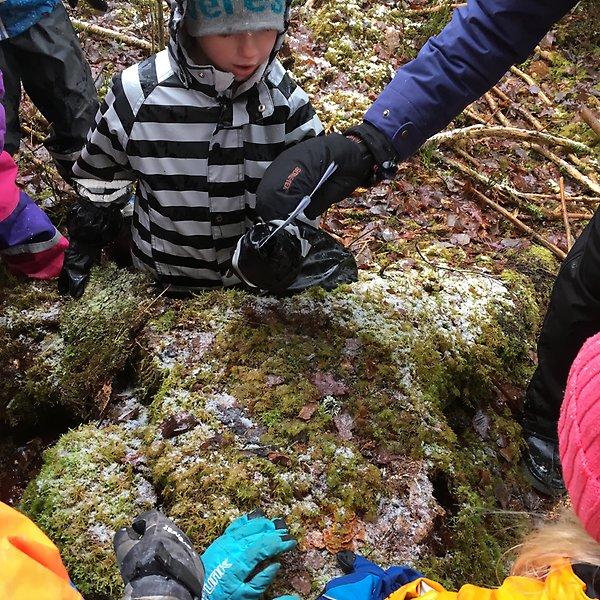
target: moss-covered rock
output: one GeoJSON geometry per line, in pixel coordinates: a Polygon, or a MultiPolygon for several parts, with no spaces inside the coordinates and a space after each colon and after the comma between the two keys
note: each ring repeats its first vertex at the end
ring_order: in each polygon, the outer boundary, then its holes
{"type": "Polygon", "coordinates": [[[0,321],[0,362],[10,370],[0,384],[0,422],[22,427],[44,423],[49,416],[68,420],[88,418],[96,414],[107,398],[112,379],[123,366],[131,351],[133,336],[148,316],[144,311],[144,302],[150,302],[147,278],[140,274],[133,274],[111,265],[95,270],[84,296],[78,300],[67,301],[58,294],[55,282],[24,282],[4,274],[2,306],[2,317],[0,321]]]}
{"type": "Polygon", "coordinates": [[[80,592],[87,598],[121,598],[122,584],[113,555],[112,539],[117,529],[129,524],[136,515],[155,506],[156,496],[153,488],[146,477],[148,473],[141,447],[146,425],[146,411],[132,400],[128,402],[128,410],[136,409],[136,418],[126,422],[102,426],[97,423],[84,425],[62,436],[59,442],[45,454],[45,464],[36,480],[30,484],[23,498],[22,507],[60,548],[63,559],[80,592]]]}
{"type": "MultiPolygon", "coordinates": [[[[525,382],[531,370],[530,353],[540,317],[535,288],[523,275],[508,270],[498,275],[450,268],[433,252],[426,263],[414,260],[389,265],[383,275],[364,271],[359,282],[328,293],[315,289],[287,299],[257,298],[232,289],[205,293],[187,301],[169,301],[162,314],[149,321],[138,341],[145,348],[141,381],[150,392],[149,423],[136,438],[136,453],[143,458],[144,474],[155,488],[163,509],[181,525],[199,547],[205,546],[233,516],[261,505],[273,516],[284,514],[300,541],[300,551],[286,559],[283,589],[297,576],[310,580],[315,592],[336,570],[331,552],[353,546],[383,564],[420,561],[430,574],[451,582],[461,578],[477,554],[478,579],[489,580],[509,543],[505,520],[493,516],[498,507],[523,509],[523,484],[519,475],[520,432],[502,390],[525,382]]],[[[115,509],[112,469],[119,471],[118,491],[136,497],[137,481],[123,460],[131,433],[123,426],[90,425],[67,435],[48,455],[42,475],[30,487],[24,507],[60,542],[75,578],[100,597],[113,598],[115,572],[109,545],[95,545],[84,561],[69,549],[89,546],[89,528],[97,524],[112,528],[136,510],[115,509]],[[61,537],[62,517],[77,506],[82,515],[61,537]],[[85,437],[101,465],[88,468],[85,437]],[[87,481],[94,490],[93,499],[78,498],[87,481]]]]}

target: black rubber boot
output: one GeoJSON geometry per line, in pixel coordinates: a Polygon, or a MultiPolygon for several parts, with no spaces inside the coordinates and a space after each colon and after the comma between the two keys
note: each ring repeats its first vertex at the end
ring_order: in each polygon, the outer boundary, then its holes
{"type": "Polygon", "coordinates": [[[527,446],[524,456],[525,470],[535,488],[547,495],[555,496],[564,492],[559,461],[557,427],[568,375],[572,363],[586,339],[600,331],[600,212],[597,211],[563,262],[553,288],[549,306],[541,331],[537,347],[538,365],[527,389],[523,422],[524,436],[527,446]]]}
{"type": "Polygon", "coordinates": [[[556,497],[564,494],[565,488],[563,480],[557,441],[544,439],[533,434],[525,434],[526,449],[523,455],[523,467],[525,475],[531,484],[538,492],[551,497],[556,497]]]}

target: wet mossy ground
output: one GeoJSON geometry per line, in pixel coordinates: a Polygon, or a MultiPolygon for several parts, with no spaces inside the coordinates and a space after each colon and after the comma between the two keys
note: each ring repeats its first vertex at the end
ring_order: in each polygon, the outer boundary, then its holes
{"type": "Polygon", "coordinates": [[[0,363],[7,366],[8,372],[0,384],[0,425],[36,429],[51,419],[55,421],[77,422],[98,414],[107,396],[113,377],[123,366],[131,351],[134,335],[146,316],[140,303],[152,301],[148,294],[148,280],[143,276],[109,266],[96,270],[83,297],[79,301],[66,300],[57,293],[56,282],[33,282],[19,280],[3,272],[0,329],[0,363]]]}
{"type": "Polygon", "coordinates": [[[409,561],[449,584],[473,579],[472,564],[477,564],[477,581],[494,581],[502,553],[519,536],[511,528],[528,520],[496,515],[497,510],[522,511],[527,503],[519,473],[520,429],[501,390],[524,383],[532,368],[530,357],[540,316],[536,287],[517,271],[481,274],[450,268],[433,252],[431,262],[415,261],[389,265],[383,275],[364,271],[359,282],[328,293],[316,289],[288,299],[258,298],[236,290],[208,292],[190,299],[166,301],[137,337],[140,398],[148,405],[122,411],[120,421],[90,424],[65,435],[47,455],[42,475],[29,486],[23,507],[59,544],[74,578],[93,598],[116,598],[117,573],[109,544],[90,543],[90,530],[108,533],[130,518],[141,502],[126,506],[118,498],[136,498],[141,476],[164,511],[180,524],[200,549],[213,539],[232,517],[261,505],[272,516],[285,515],[301,547],[286,559],[279,589],[288,589],[295,575],[310,579],[314,593],[336,572],[333,552],[352,546],[384,565],[409,561]],[[65,514],[79,516],[66,527],[65,514]],[[148,417],[140,426],[140,413],[148,417]]]}

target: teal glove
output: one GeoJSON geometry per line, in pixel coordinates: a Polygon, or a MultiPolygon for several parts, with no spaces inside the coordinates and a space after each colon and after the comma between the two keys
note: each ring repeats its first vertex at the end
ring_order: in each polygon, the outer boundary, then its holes
{"type": "Polygon", "coordinates": [[[235,520],[228,526],[223,535],[213,542],[201,557],[205,570],[205,579],[202,600],[258,600],[274,579],[281,565],[277,562],[267,563],[283,553],[296,547],[296,541],[291,537],[283,519],[268,520],[261,511],[254,511],[235,520]]]}

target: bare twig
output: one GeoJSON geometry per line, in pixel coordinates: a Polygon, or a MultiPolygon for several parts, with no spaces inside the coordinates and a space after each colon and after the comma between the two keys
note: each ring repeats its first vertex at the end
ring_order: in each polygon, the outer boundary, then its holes
{"type": "Polygon", "coordinates": [[[151,34],[150,35],[151,53],[155,53],[156,51],[155,37],[154,33],[156,29],[155,22],[155,16],[153,7],[151,4],[149,11],[150,30],[151,34]]]}
{"type": "Polygon", "coordinates": [[[471,192],[478,198],[497,212],[503,216],[520,230],[529,235],[538,242],[555,254],[558,258],[562,260],[566,257],[566,253],[561,249],[542,236],[499,204],[492,200],[475,188],[471,188],[471,192]]]}
{"type": "Polygon", "coordinates": [[[476,121],[481,124],[486,125],[489,123],[489,118],[487,119],[482,115],[472,108],[472,105],[464,109],[463,113],[470,117],[472,119],[476,121]]]}
{"type": "Polygon", "coordinates": [[[445,10],[449,8],[454,9],[466,6],[466,3],[454,3],[452,4],[442,3],[434,6],[415,9],[408,9],[402,12],[406,15],[416,15],[429,14],[445,10]]]}
{"type": "Polygon", "coordinates": [[[520,104],[514,101],[496,86],[492,90],[501,100],[505,102],[507,106],[521,114],[536,130],[541,131],[545,130],[546,128],[531,112],[520,104]]]}
{"type": "MultiPolygon", "coordinates": [[[[466,165],[455,159],[446,156],[440,152],[436,154],[442,161],[476,180],[484,185],[488,188],[493,189],[511,198],[520,207],[536,215],[540,213],[539,207],[532,208],[529,204],[530,200],[517,190],[511,186],[507,184],[493,180],[474,169],[466,165]]],[[[476,164],[476,161],[466,152],[459,148],[453,149],[466,159],[476,164]]]]}
{"type": "Polygon", "coordinates": [[[165,48],[165,33],[163,0],[157,0],[157,23],[158,41],[159,49],[161,50],[165,48]]]}
{"type": "MultiPolygon", "coordinates": [[[[528,199],[536,200],[540,200],[551,199],[560,200],[560,194],[546,193],[521,193],[521,196],[528,199]]],[[[577,196],[569,196],[565,198],[566,202],[576,202],[596,204],[600,203],[600,197],[596,197],[581,195],[577,196]]]]}
{"type": "Polygon", "coordinates": [[[510,70],[514,74],[520,77],[527,83],[531,86],[535,86],[539,90],[537,96],[548,106],[553,106],[551,101],[541,89],[538,82],[537,82],[530,76],[526,73],[519,69],[515,66],[512,66],[510,70]]]}
{"type": "Polygon", "coordinates": [[[26,133],[36,140],[39,143],[43,143],[45,139],[45,138],[42,134],[23,123],[21,125],[21,129],[26,133]]]}
{"type": "MultiPolygon", "coordinates": [[[[481,183],[494,190],[510,197],[517,202],[518,206],[533,213],[533,218],[539,218],[539,213],[543,214],[546,218],[554,220],[563,218],[562,213],[559,206],[558,213],[547,208],[541,201],[550,199],[555,200],[560,200],[560,195],[554,194],[534,194],[521,192],[505,183],[496,182],[480,174],[479,170],[474,172],[464,165],[465,169],[461,169],[458,162],[452,165],[466,174],[476,178],[475,173],[479,174],[477,178],[481,183]],[[532,200],[537,205],[534,212],[529,206],[523,204],[523,201],[527,203],[532,200]]],[[[473,157],[465,151],[459,148],[454,148],[454,151],[462,156],[467,162],[471,164],[478,170],[481,164],[473,157]]],[[[568,217],[573,220],[590,219],[594,213],[584,212],[569,212],[568,217]]],[[[565,199],[573,202],[577,199],[585,198],[590,199],[582,196],[565,199]]],[[[595,201],[600,204],[600,197],[595,201]]]]}
{"type": "Polygon", "coordinates": [[[528,130],[515,127],[491,125],[486,126],[480,125],[472,125],[472,126],[440,132],[427,140],[426,145],[432,144],[436,145],[445,142],[468,138],[474,139],[488,137],[496,137],[508,139],[517,139],[546,145],[557,146],[561,146],[576,152],[591,154],[593,150],[585,144],[570,139],[540,131],[528,130]]]}
{"type": "Polygon", "coordinates": [[[575,155],[570,152],[567,156],[569,160],[581,169],[588,172],[587,173],[593,181],[598,181],[596,173],[600,173],[600,164],[597,160],[592,157],[586,157],[589,162],[585,162],[575,155]]]}
{"type": "Polygon", "coordinates": [[[582,173],[574,166],[563,159],[546,148],[538,144],[530,144],[530,147],[553,162],[565,172],[583,185],[589,188],[594,194],[600,194],[600,184],[598,184],[582,173]]]}
{"type": "Polygon", "coordinates": [[[583,107],[580,111],[580,116],[600,138],[600,119],[587,107],[583,107]]]}
{"type": "Polygon", "coordinates": [[[564,179],[561,175],[559,182],[560,188],[560,194],[562,210],[563,218],[565,229],[566,234],[567,246],[568,251],[570,251],[572,247],[573,243],[572,238],[571,231],[565,198],[564,179]]]}
{"type": "Polygon", "coordinates": [[[507,127],[511,127],[511,123],[504,115],[500,110],[496,102],[489,91],[484,94],[484,97],[489,106],[492,111],[494,117],[498,119],[503,126],[507,127]]]}
{"type": "Polygon", "coordinates": [[[89,33],[93,35],[118,41],[125,44],[151,52],[152,50],[152,45],[150,42],[113,30],[85,22],[71,17],[71,23],[73,24],[74,28],[85,33],[89,33]]]}

